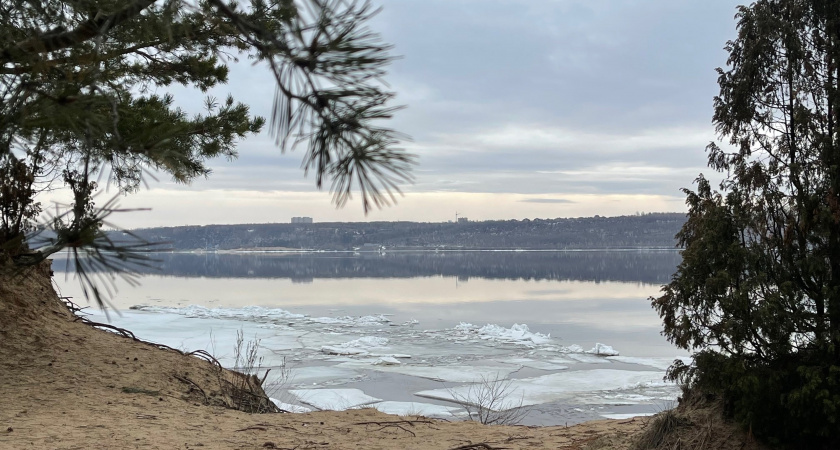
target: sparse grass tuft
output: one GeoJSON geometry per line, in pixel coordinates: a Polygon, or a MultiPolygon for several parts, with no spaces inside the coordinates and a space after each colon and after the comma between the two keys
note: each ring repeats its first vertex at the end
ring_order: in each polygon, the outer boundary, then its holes
{"type": "Polygon", "coordinates": [[[681,416],[673,409],[668,409],[658,414],[651,419],[637,441],[633,448],[635,450],[648,450],[658,448],[666,439],[670,435],[676,431],[679,427],[690,424],[689,420],[681,416]]]}

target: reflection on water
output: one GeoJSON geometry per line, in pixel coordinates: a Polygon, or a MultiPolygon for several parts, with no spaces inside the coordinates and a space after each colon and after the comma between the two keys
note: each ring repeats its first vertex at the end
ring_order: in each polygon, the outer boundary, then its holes
{"type": "MultiPolygon", "coordinates": [[[[631,354],[673,356],[676,350],[660,336],[661,321],[650,305],[648,297],[657,295],[661,285],[668,282],[680,258],[677,251],[511,252],[467,252],[359,254],[345,253],[274,254],[159,254],[160,270],[141,276],[138,288],[117,279],[117,293],[111,301],[116,309],[125,309],[134,305],[229,307],[238,308],[257,305],[317,316],[391,314],[395,322],[418,320],[422,329],[440,329],[457,325],[461,321],[477,324],[495,323],[508,327],[515,323],[526,323],[535,331],[559,337],[567,344],[575,343],[589,348],[596,342],[610,343],[631,354]]],[[[82,291],[64,260],[55,261],[56,281],[62,294],[84,304],[82,291]]]]}
{"type": "MultiPolygon", "coordinates": [[[[681,258],[677,251],[547,251],[543,252],[499,251],[472,251],[468,252],[418,252],[372,253],[239,253],[235,254],[213,253],[198,254],[188,253],[164,253],[153,256],[159,261],[158,269],[143,269],[146,273],[167,276],[221,278],[286,278],[298,282],[308,282],[322,278],[407,278],[437,276],[456,277],[462,281],[474,278],[521,280],[551,280],[620,281],[659,284],[667,283],[681,258]]],[[[60,260],[53,265],[56,272],[73,271],[72,265],[60,260]]]]}

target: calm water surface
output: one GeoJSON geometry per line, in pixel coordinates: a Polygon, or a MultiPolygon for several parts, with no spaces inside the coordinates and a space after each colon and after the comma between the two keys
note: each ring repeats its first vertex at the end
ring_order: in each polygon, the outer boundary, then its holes
{"type": "MultiPolygon", "coordinates": [[[[292,312],[320,316],[390,314],[395,323],[416,319],[422,329],[448,329],[463,321],[479,325],[491,323],[509,327],[514,323],[527,324],[532,332],[550,333],[565,345],[577,344],[588,349],[598,342],[609,344],[628,356],[673,356],[681,353],[660,336],[661,320],[651,308],[648,297],[658,295],[661,285],[668,282],[680,259],[677,251],[595,251],[539,252],[501,251],[449,252],[389,252],[381,253],[254,253],[158,254],[159,270],[148,270],[139,277],[140,286],[133,287],[118,279],[112,303],[116,309],[126,309],[133,305],[229,307],[260,306],[286,309],[292,312]]],[[[85,305],[80,285],[72,276],[72,265],[60,257],[53,264],[60,292],[85,305]]]]}

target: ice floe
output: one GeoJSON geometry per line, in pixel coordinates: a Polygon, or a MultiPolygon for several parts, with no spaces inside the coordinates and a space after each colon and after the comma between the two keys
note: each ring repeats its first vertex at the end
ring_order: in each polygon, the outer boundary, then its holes
{"type": "Polygon", "coordinates": [[[596,343],[594,348],[593,348],[586,353],[594,354],[601,356],[618,356],[619,352],[612,347],[611,346],[599,343],[596,343]]]}
{"type": "Polygon", "coordinates": [[[498,361],[506,364],[510,364],[542,370],[551,371],[565,370],[569,367],[563,364],[573,363],[576,361],[568,360],[537,360],[526,358],[505,358],[498,361]],[[557,363],[561,361],[564,363],[557,363]]]}
{"type": "Polygon", "coordinates": [[[384,401],[370,405],[383,413],[405,416],[414,416],[416,415],[430,417],[438,417],[449,418],[462,415],[466,412],[461,408],[438,405],[427,403],[413,402],[384,401]]]}
{"type": "Polygon", "coordinates": [[[294,413],[305,413],[313,411],[311,408],[293,404],[282,402],[278,400],[273,398],[268,399],[276,406],[283,411],[294,413]]]}
{"type": "Polygon", "coordinates": [[[356,326],[380,326],[385,324],[389,324],[392,321],[384,315],[372,315],[357,317],[350,316],[334,317],[315,317],[307,319],[309,322],[322,324],[333,325],[356,326]]]}
{"type": "MultiPolygon", "coordinates": [[[[496,402],[499,409],[536,405],[561,400],[567,400],[579,393],[628,389],[648,383],[660,382],[664,373],[657,371],[639,371],[604,369],[593,369],[562,372],[531,378],[504,380],[508,384],[504,401],[496,402]]],[[[468,402],[486,387],[473,385],[466,385],[449,388],[421,391],[414,394],[418,396],[461,403],[468,402]]]]}
{"type": "MultiPolygon", "coordinates": [[[[615,347],[599,342],[593,347],[564,342],[549,335],[531,331],[526,324],[478,326],[464,322],[457,326],[423,330],[415,329],[416,322],[394,323],[385,315],[370,315],[335,317],[313,317],[277,308],[251,307],[240,308],[170,307],[137,307],[111,319],[114,325],[132,330],[138,337],[183,349],[204,349],[214,355],[227,367],[231,366],[238,333],[260,342],[259,356],[264,358],[263,367],[280,367],[288,359],[290,370],[287,378],[272,380],[274,369],[269,377],[268,388],[283,410],[303,411],[303,404],[319,409],[345,409],[359,407],[373,407],[391,413],[449,417],[463,413],[456,403],[466,403],[483,381],[499,379],[511,382],[503,407],[553,404],[603,409],[578,417],[596,418],[592,414],[622,414],[629,410],[643,412],[661,408],[662,404],[676,398],[680,391],[674,384],[662,382],[664,371],[675,358],[631,356],[619,356],[615,347]],[[451,402],[449,407],[404,401],[416,392],[418,396],[451,402]],[[625,408],[610,411],[610,405],[625,408]]],[[[541,424],[553,423],[555,413],[546,413],[541,424]]]]}
{"type": "Polygon", "coordinates": [[[336,345],[322,346],[321,351],[328,354],[337,355],[367,355],[371,349],[377,349],[386,348],[389,340],[383,337],[369,336],[365,336],[357,339],[336,345]]]}
{"type": "Polygon", "coordinates": [[[298,389],[287,391],[296,397],[301,402],[315,407],[321,410],[328,410],[341,411],[366,405],[378,402],[382,400],[368,395],[359,389],[298,389]]]}
{"type": "Polygon", "coordinates": [[[257,306],[249,306],[238,308],[209,308],[194,305],[183,307],[168,307],[156,306],[136,305],[129,309],[139,311],[178,314],[188,317],[201,318],[232,319],[247,320],[252,321],[273,320],[304,319],[305,315],[293,313],[283,309],[277,308],[268,308],[257,306]]]}
{"type": "Polygon", "coordinates": [[[462,336],[474,336],[484,340],[523,345],[531,347],[550,342],[550,335],[531,332],[526,324],[513,324],[509,329],[495,324],[489,324],[479,327],[470,323],[462,322],[453,329],[462,336]]]}
{"type": "Polygon", "coordinates": [[[675,360],[680,360],[687,365],[691,364],[692,360],[691,356],[671,357],[670,358],[664,357],[649,357],[645,358],[641,357],[617,356],[612,356],[606,359],[608,359],[612,361],[645,366],[652,367],[662,370],[666,370],[673,364],[675,360]]]}
{"type": "Polygon", "coordinates": [[[389,356],[382,356],[377,359],[377,360],[372,363],[375,365],[400,365],[402,364],[397,358],[389,356]]]}
{"type": "Polygon", "coordinates": [[[469,366],[457,365],[435,366],[411,365],[373,365],[374,361],[370,362],[362,361],[353,361],[337,364],[342,368],[367,368],[382,372],[396,373],[438,381],[460,383],[471,383],[483,379],[499,377],[504,378],[517,369],[509,366],[469,366]]]}
{"type": "Polygon", "coordinates": [[[642,417],[651,416],[656,413],[602,413],[601,416],[608,419],[615,419],[620,420],[629,419],[635,417],[642,417]]]}

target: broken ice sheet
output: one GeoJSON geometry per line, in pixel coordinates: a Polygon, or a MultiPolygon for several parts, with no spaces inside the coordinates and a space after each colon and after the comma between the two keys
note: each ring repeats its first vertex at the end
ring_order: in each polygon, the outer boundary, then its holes
{"type": "Polygon", "coordinates": [[[278,400],[273,398],[268,399],[276,406],[283,411],[294,413],[303,413],[312,412],[311,408],[293,404],[282,402],[278,400]]]}
{"type": "MultiPolygon", "coordinates": [[[[660,383],[664,374],[658,371],[638,371],[602,369],[563,372],[532,378],[501,380],[500,383],[508,383],[505,399],[496,402],[500,410],[523,406],[537,405],[572,398],[584,392],[606,391],[631,388],[648,383],[660,383]]],[[[487,389],[479,383],[450,388],[420,391],[414,394],[418,396],[460,403],[470,402],[471,398],[480,397],[479,393],[487,389]]]]}
{"type": "Polygon", "coordinates": [[[681,360],[684,364],[689,365],[692,363],[692,358],[689,356],[663,357],[640,357],[618,356],[613,356],[606,358],[613,361],[631,364],[635,364],[644,366],[653,367],[662,370],[666,370],[673,364],[674,360],[681,360]]]}
{"type": "Polygon", "coordinates": [[[605,413],[599,415],[608,419],[613,419],[620,420],[629,419],[635,417],[642,417],[654,415],[656,413],[605,413]]]}
{"type": "Polygon", "coordinates": [[[382,349],[387,347],[389,341],[387,338],[374,336],[365,336],[360,338],[350,341],[335,345],[326,345],[321,347],[321,352],[334,355],[367,355],[371,349],[382,349]]]}
{"type": "Polygon", "coordinates": [[[341,411],[362,406],[381,401],[381,399],[370,396],[358,389],[298,389],[287,391],[296,397],[301,402],[315,407],[321,410],[328,410],[341,411]]]}
{"type": "Polygon", "coordinates": [[[385,401],[370,405],[384,413],[402,416],[412,416],[416,415],[428,417],[442,417],[446,418],[463,415],[465,412],[462,408],[445,406],[418,402],[408,402],[385,401]]]}
{"type": "Polygon", "coordinates": [[[517,344],[532,347],[537,345],[546,344],[551,341],[550,335],[530,331],[527,325],[523,324],[513,324],[509,329],[495,324],[489,324],[479,327],[469,323],[462,322],[453,329],[458,337],[476,337],[483,340],[517,344]]]}
{"type": "Polygon", "coordinates": [[[441,366],[399,365],[374,365],[376,361],[359,361],[340,363],[337,367],[352,369],[371,369],[382,372],[396,373],[439,381],[463,383],[475,382],[484,379],[505,378],[519,368],[509,367],[504,367],[453,365],[441,366]]]}

